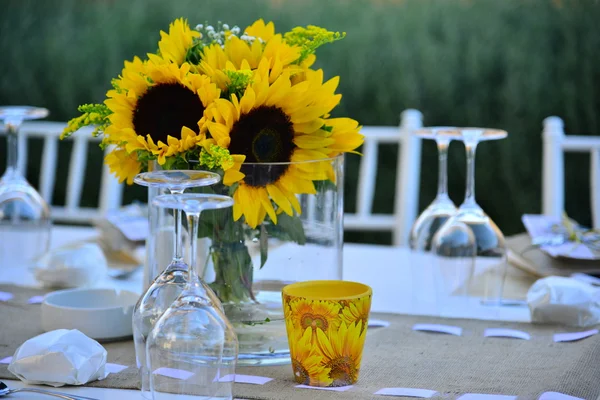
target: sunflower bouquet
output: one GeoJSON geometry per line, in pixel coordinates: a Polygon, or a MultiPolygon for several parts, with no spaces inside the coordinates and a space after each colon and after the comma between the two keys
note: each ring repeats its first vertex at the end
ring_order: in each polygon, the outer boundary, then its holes
{"type": "MultiPolygon", "coordinates": [[[[101,146],[110,149],[104,161],[121,182],[131,183],[137,174],[156,164],[165,169],[200,169],[216,171],[222,175],[223,191],[234,198],[233,210],[220,210],[217,216],[201,226],[201,235],[212,239],[211,255],[217,277],[213,285],[223,302],[241,302],[252,298],[252,261],[243,241],[249,235],[259,236],[266,231],[301,243],[303,239],[298,195],[315,193],[315,186],[335,180],[331,164],[325,161],[346,152],[352,152],[364,142],[357,121],[347,118],[333,118],[330,114],[340,101],[341,95],[335,93],[340,77],[324,80],[323,70],[311,68],[316,59],[315,52],[321,45],[342,39],[344,34],[313,26],[295,28],[285,34],[276,34],[274,24],[258,20],[243,30],[236,26],[199,24],[193,30],[183,18],[170,23],[168,32],[161,31],[157,52],[126,62],[120,75],[111,82],[112,86],[102,104],[87,104],[79,107],[81,115],[71,120],[63,133],[64,138],[86,125],[95,125],[94,135],[102,135],[101,146]],[[258,166],[266,163],[274,165],[266,175],[258,166]],[[301,164],[308,160],[324,162],[301,164]]],[[[261,265],[266,261],[266,249],[261,249],[261,265]]]]}

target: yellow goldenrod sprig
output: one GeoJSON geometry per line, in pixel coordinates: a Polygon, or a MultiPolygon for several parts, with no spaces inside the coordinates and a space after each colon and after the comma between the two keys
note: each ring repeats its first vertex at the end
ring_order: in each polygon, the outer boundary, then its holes
{"type": "Polygon", "coordinates": [[[286,42],[290,45],[301,47],[301,54],[297,62],[299,63],[315,52],[317,48],[327,43],[331,43],[342,39],[346,36],[346,32],[335,32],[313,25],[309,25],[306,27],[296,27],[292,29],[292,31],[285,33],[284,38],[286,42]]]}
{"type": "Polygon", "coordinates": [[[86,126],[92,125],[97,126],[92,133],[93,136],[98,136],[110,123],[108,116],[112,113],[105,104],[85,104],[78,107],[78,111],[82,113],[81,116],[74,118],[69,121],[67,126],[63,131],[60,138],[63,139],[72,135],[76,131],[86,126]]]}
{"type": "Polygon", "coordinates": [[[237,71],[229,70],[225,70],[224,72],[230,80],[226,85],[227,94],[230,96],[234,94],[240,99],[243,95],[245,91],[247,86],[252,83],[252,70],[241,70],[237,71]]]}
{"type": "Polygon", "coordinates": [[[200,165],[206,166],[207,168],[212,169],[222,168],[224,171],[232,167],[234,163],[233,157],[230,154],[228,150],[216,145],[212,145],[207,148],[209,149],[203,148],[200,154],[199,161],[200,165]]]}

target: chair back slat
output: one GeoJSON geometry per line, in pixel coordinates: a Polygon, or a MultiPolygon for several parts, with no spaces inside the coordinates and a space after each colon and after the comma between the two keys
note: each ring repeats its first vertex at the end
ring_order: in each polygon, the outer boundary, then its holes
{"type": "MultiPolygon", "coordinates": [[[[110,173],[109,167],[105,164],[103,164],[101,183],[101,194],[99,204],[99,208],[102,214],[121,207],[124,185],[119,183],[115,176],[110,173]]],[[[104,152],[104,157],[112,150],[112,146],[106,148],[104,152]]]]}
{"type": "Polygon", "coordinates": [[[347,230],[370,231],[391,231],[394,245],[407,245],[409,232],[418,210],[419,178],[421,151],[421,139],[412,134],[414,130],[422,127],[422,115],[419,111],[408,109],[401,114],[401,122],[399,127],[379,126],[364,126],[360,132],[366,137],[362,149],[363,157],[360,161],[356,213],[347,213],[344,218],[344,226],[347,230]],[[397,164],[397,176],[395,184],[395,201],[393,214],[373,214],[372,210],[376,183],[379,144],[398,144],[400,148],[397,164]]]}
{"type": "Polygon", "coordinates": [[[542,212],[546,215],[560,217],[564,211],[565,199],[565,183],[564,152],[589,152],[591,157],[590,186],[592,220],[594,228],[600,228],[600,171],[600,136],[588,136],[566,135],[564,129],[564,124],[562,119],[554,115],[543,120],[543,175],[542,212]]]}
{"type": "Polygon", "coordinates": [[[407,245],[412,225],[417,218],[420,175],[421,151],[421,139],[417,137],[413,134],[415,130],[422,128],[422,114],[416,110],[409,109],[404,111],[401,115],[400,134],[401,141],[400,152],[400,161],[397,165],[398,170],[397,174],[395,204],[394,212],[397,217],[396,229],[394,230],[393,245],[407,245]]]}
{"type": "MultiPolygon", "coordinates": [[[[42,121],[24,122],[19,133],[19,138],[26,141],[30,138],[40,138],[44,140],[40,178],[39,192],[50,205],[52,218],[56,221],[71,223],[88,223],[95,219],[101,218],[107,211],[117,208],[121,205],[124,184],[118,184],[117,179],[109,173],[108,168],[104,165],[102,173],[98,208],[80,207],[87,161],[87,149],[90,142],[97,144],[102,138],[91,136],[93,127],[85,127],[74,133],[72,137],[67,140],[74,140],[69,166],[66,199],[66,206],[52,205],[52,199],[56,188],[55,183],[57,169],[59,138],[66,124],[62,122],[42,121]]],[[[21,142],[19,162],[23,172],[25,172],[27,161],[27,143],[21,142]]],[[[0,123],[0,135],[5,135],[5,128],[0,123]]]]}
{"type": "Polygon", "coordinates": [[[67,185],[66,208],[70,210],[73,210],[79,207],[81,198],[87,155],[88,140],[84,136],[78,135],[72,140],[74,141],[73,148],[71,155],[67,185]]]}
{"type": "Polygon", "coordinates": [[[542,210],[543,214],[547,215],[560,216],[564,209],[564,156],[562,148],[562,144],[564,140],[564,125],[562,120],[557,117],[547,117],[543,123],[544,127],[543,134],[543,174],[542,181],[543,189],[542,210]]]}
{"type": "Polygon", "coordinates": [[[54,190],[58,152],[58,138],[54,136],[49,136],[45,138],[42,159],[42,165],[40,171],[40,194],[48,204],[51,204],[54,190]]]}
{"type": "MultiPolygon", "coordinates": [[[[359,217],[364,218],[368,216],[371,212],[372,208],[375,189],[378,155],[378,148],[379,144],[377,140],[365,140],[363,147],[362,154],[363,154],[359,169],[359,171],[357,205],[357,213],[359,217]]],[[[362,133],[368,137],[368,129],[362,133]]]]}

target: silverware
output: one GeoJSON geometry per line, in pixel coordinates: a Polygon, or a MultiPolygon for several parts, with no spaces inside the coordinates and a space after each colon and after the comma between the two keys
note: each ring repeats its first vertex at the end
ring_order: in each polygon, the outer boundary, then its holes
{"type": "Polygon", "coordinates": [[[65,400],[99,400],[92,398],[86,397],[58,392],[50,391],[34,388],[26,388],[10,389],[0,380],[0,397],[7,396],[14,393],[23,392],[29,392],[42,394],[56,397],[61,398],[65,400]]]}

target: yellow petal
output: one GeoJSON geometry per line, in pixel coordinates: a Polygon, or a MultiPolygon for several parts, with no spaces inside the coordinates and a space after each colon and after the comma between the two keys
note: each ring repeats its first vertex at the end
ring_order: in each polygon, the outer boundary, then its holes
{"type": "Polygon", "coordinates": [[[275,185],[286,197],[298,215],[302,214],[301,213],[301,206],[297,198],[294,193],[289,192],[279,181],[275,185]]]}
{"type": "MultiPolygon", "coordinates": [[[[259,199],[266,212],[274,223],[276,224],[277,222],[277,217],[275,211],[271,202],[269,198],[266,190],[262,188],[257,189],[257,191],[259,198],[259,199]]],[[[265,218],[263,216],[263,218],[261,220],[265,218]]]]}
{"type": "Polygon", "coordinates": [[[279,189],[276,185],[270,184],[266,186],[269,195],[273,200],[284,212],[290,216],[293,216],[293,212],[291,204],[285,196],[279,189]]]}
{"type": "Polygon", "coordinates": [[[230,186],[234,183],[244,179],[245,175],[241,172],[232,168],[231,168],[226,171],[225,171],[223,179],[223,184],[230,186]]]}
{"type": "Polygon", "coordinates": [[[297,194],[315,194],[316,192],[313,182],[309,180],[300,179],[296,179],[292,178],[286,175],[280,178],[280,182],[291,192],[297,194]]]}
{"type": "Polygon", "coordinates": [[[298,135],[294,137],[294,144],[301,148],[306,149],[313,149],[326,147],[332,144],[336,141],[333,139],[310,135],[298,135]]]}
{"type": "Polygon", "coordinates": [[[233,215],[234,221],[235,221],[239,220],[243,213],[242,211],[240,191],[236,190],[233,195],[234,202],[233,207],[233,215]]]}
{"type": "MultiPolygon", "coordinates": [[[[229,139],[229,129],[224,125],[212,122],[211,122],[207,124],[209,130],[212,136],[219,144],[224,141],[224,140],[229,139]]],[[[227,147],[229,146],[225,146],[223,147],[227,147]]]]}
{"type": "Polygon", "coordinates": [[[256,99],[255,91],[251,88],[253,87],[248,87],[245,92],[240,102],[240,110],[242,114],[246,114],[250,112],[250,111],[253,107],[256,99]]]}
{"type": "Polygon", "coordinates": [[[314,132],[318,130],[323,126],[324,122],[322,119],[319,118],[305,123],[294,124],[294,130],[299,133],[304,133],[309,134],[314,132]]]}

